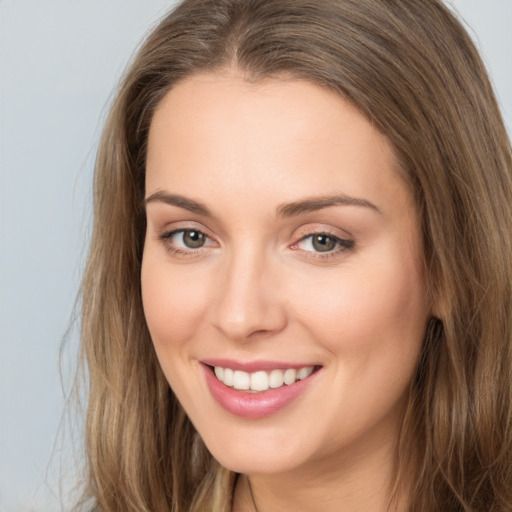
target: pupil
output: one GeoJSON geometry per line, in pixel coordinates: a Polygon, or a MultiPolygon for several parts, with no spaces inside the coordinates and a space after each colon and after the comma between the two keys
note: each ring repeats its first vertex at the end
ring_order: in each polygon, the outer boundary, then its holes
{"type": "Polygon", "coordinates": [[[313,239],[313,246],[317,252],[326,252],[330,251],[334,249],[336,245],[336,241],[332,238],[326,235],[316,235],[313,239]]]}
{"type": "Polygon", "coordinates": [[[184,243],[187,247],[192,248],[199,248],[203,246],[205,241],[205,238],[204,234],[198,231],[189,230],[184,232],[183,239],[184,243]]]}

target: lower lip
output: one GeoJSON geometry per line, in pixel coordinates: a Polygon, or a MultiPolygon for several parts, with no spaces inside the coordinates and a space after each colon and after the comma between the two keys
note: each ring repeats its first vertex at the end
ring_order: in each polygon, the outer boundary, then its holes
{"type": "Polygon", "coordinates": [[[234,415],[245,418],[261,418],[269,416],[279,411],[284,408],[297,398],[307,389],[318,372],[315,372],[307,378],[296,382],[290,385],[283,385],[282,387],[268,390],[264,392],[250,393],[228,387],[218,380],[209,366],[202,364],[205,374],[207,384],[211,393],[214,398],[225,410],[234,415]]]}

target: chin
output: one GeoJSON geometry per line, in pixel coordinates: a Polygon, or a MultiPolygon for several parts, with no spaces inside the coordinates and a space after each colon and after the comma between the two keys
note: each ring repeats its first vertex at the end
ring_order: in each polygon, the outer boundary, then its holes
{"type": "Polygon", "coordinates": [[[269,475],[286,473],[295,469],[299,466],[298,461],[291,461],[282,458],[279,453],[267,456],[253,456],[253,453],[250,452],[245,454],[220,454],[220,456],[213,456],[221,465],[234,472],[250,475],[269,475]]]}
{"type": "Polygon", "coordinates": [[[260,434],[252,440],[252,435],[234,435],[222,442],[217,438],[213,440],[203,439],[207,448],[213,456],[220,464],[233,472],[254,475],[266,475],[284,473],[291,471],[304,464],[307,458],[307,447],[288,436],[287,443],[280,439],[273,439],[260,434]],[[290,440],[294,442],[290,446],[290,440]]]}

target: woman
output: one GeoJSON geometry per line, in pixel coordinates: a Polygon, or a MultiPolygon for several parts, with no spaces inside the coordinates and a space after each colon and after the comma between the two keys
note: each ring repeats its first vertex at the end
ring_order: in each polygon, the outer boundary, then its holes
{"type": "Polygon", "coordinates": [[[86,495],[97,511],[269,511],[280,510],[507,511],[512,509],[511,383],[512,299],[511,287],[512,165],[510,146],[485,69],[467,34],[446,7],[438,1],[314,0],[186,0],[164,19],[144,43],[124,79],[108,119],[96,164],[94,236],[84,284],[82,345],[90,382],[87,422],[88,484],[86,495]]]}

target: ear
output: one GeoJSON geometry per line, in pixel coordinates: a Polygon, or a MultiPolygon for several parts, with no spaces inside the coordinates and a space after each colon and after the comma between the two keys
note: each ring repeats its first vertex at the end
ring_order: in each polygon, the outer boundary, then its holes
{"type": "Polygon", "coordinates": [[[447,317],[445,307],[442,306],[438,303],[434,304],[433,304],[431,308],[430,313],[431,318],[436,319],[443,321],[443,319],[447,317]]]}
{"type": "Polygon", "coordinates": [[[441,321],[441,322],[449,316],[449,302],[446,297],[432,290],[430,296],[430,317],[436,319],[441,321]]]}

